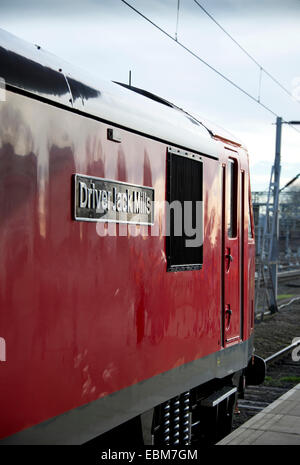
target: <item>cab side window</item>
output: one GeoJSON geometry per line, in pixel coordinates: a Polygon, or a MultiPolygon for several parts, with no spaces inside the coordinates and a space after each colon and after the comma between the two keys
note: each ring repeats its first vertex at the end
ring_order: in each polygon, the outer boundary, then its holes
{"type": "Polygon", "coordinates": [[[232,238],[237,236],[237,161],[231,158],[228,160],[227,181],[227,190],[228,206],[227,227],[228,237],[232,238]]]}
{"type": "Polygon", "coordinates": [[[250,192],[249,191],[248,204],[248,237],[249,239],[253,239],[254,237],[252,225],[251,216],[251,206],[250,202],[251,202],[250,196],[250,192]]]}
{"type": "Polygon", "coordinates": [[[167,271],[185,271],[198,269],[202,268],[203,258],[203,206],[202,202],[203,190],[203,162],[200,156],[186,153],[182,155],[175,150],[170,149],[167,155],[167,198],[169,209],[169,220],[170,233],[166,238],[167,266],[167,271]]]}

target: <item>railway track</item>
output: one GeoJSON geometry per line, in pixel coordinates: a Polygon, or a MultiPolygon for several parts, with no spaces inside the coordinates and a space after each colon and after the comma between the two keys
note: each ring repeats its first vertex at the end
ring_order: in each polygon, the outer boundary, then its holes
{"type": "Polygon", "coordinates": [[[266,380],[265,384],[257,386],[247,386],[245,393],[244,399],[240,399],[234,416],[233,429],[235,429],[243,424],[247,420],[261,411],[290,389],[299,382],[300,372],[300,362],[293,361],[290,352],[300,345],[300,340],[289,345],[266,358],[267,372],[266,380]]]}
{"type": "Polygon", "coordinates": [[[254,413],[249,416],[252,416],[265,408],[279,397],[286,392],[286,388],[274,388],[266,386],[262,386],[258,389],[254,386],[249,386],[246,390],[245,397],[246,398],[238,402],[238,410],[244,409],[254,413]],[[264,401],[258,400],[262,398],[269,399],[264,401]]]}
{"type": "MultiPolygon", "coordinates": [[[[282,282],[283,281],[289,280],[297,277],[300,276],[300,269],[294,269],[296,270],[283,271],[278,273],[278,281],[282,282]]],[[[255,278],[255,283],[257,280],[257,278],[255,278]]]]}
{"type": "Polygon", "coordinates": [[[300,269],[294,269],[296,270],[283,271],[278,273],[278,280],[282,281],[285,280],[289,280],[292,278],[300,276],[300,269]]]}
{"type": "MultiPolygon", "coordinates": [[[[300,284],[299,280],[300,274],[300,269],[286,271],[278,273],[278,283],[280,283],[280,286],[283,291],[283,294],[290,294],[291,298],[282,299],[280,305],[278,305],[278,310],[281,310],[287,307],[293,303],[299,301],[300,297],[299,293],[297,294],[291,294],[291,288],[300,288],[300,284]]],[[[258,322],[263,320],[264,316],[270,315],[272,313],[270,309],[264,308],[266,309],[261,309],[255,313],[255,321],[258,322]]]]}

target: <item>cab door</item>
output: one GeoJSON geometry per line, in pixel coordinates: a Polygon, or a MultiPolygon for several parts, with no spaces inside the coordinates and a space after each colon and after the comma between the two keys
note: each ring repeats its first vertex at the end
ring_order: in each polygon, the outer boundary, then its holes
{"type": "Polygon", "coordinates": [[[222,193],[223,197],[222,201],[223,210],[222,233],[223,237],[222,246],[222,262],[223,284],[222,316],[223,347],[239,342],[240,338],[240,327],[241,323],[240,304],[240,247],[238,221],[239,220],[238,209],[238,175],[239,169],[238,164],[238,160],[234,158],[229,158],[226,164],[223,165],[222,170],[223,186],[222,193]]]}

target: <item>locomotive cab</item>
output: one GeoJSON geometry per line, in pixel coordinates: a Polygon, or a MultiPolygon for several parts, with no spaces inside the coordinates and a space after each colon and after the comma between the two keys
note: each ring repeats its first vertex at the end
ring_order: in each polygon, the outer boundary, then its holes
{"type": "Polygon", "coordinates": [[[247,150],[239,141],[211,124],[146,91],[84,75],[41,49],[0,31],[0,76],[5,82],[5,98],[0,104],[0,206],[2,220],[0,228],[0,336],[5,342],[6,357],[0,364],[1,400],[0,438],[3,444],[27,444],[140,443],[175,445],[216,441],[229,431],[238,393],[242,391],[253,352],[255,247],[247,150]],[[22,379],[22,397],[18,390],[22,379]]]}

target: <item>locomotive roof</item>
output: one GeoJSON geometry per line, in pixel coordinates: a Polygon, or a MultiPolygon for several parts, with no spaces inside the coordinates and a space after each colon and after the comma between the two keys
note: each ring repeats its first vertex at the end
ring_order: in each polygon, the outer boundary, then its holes
{"type": "Polygon", "coordinates": [[[30,44],[0,29],[0,78],[4,79],[6,84],[34,95],[44,101],[50,101],[76,111],[101,120],[166,142],[187,149],[214,156],[218,151],[216,138],[240,147],[241,143],[230,134],[210,123],[206,123],[203,118],[197,118],[171,103],[149,92],[121,83],[106,81],[88,75],[46,51],[37,45],[30,44]]]}

